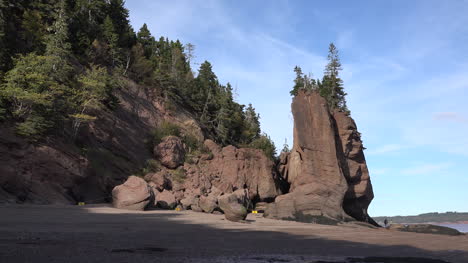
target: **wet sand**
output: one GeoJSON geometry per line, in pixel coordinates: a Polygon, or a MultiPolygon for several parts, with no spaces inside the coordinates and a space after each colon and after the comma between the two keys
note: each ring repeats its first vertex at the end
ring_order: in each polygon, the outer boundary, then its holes
{"type": "Polygon", "coordinates": [[[259,214],[249,214],[246,223],[235,223],[225,220],[223,215],[216,215],[186,211],[153,211],[137,212],[113,209],[107,205],[77,206],[68,206],[2,205],[0,209],[0,262],[169,262],[316,262],[320,260],[330,262],[347,262],[345,258],[378,256],[395,257],[419,257],[439,259],[454,263],[468,263],[468,236],[448,236],[399,232],[382,229],[374,229],[356,225],[331,226],[265,219],[259,214]]]}

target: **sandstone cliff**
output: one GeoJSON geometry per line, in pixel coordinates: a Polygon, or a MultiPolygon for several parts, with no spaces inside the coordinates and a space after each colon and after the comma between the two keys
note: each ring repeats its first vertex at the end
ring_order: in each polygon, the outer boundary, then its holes
{"type": "Polygon", "coordinates": [[[128,176],[136,172],[145,166],[145,161],[152,158],[152,150],[148,148],[147,142],[153,129],[164,121],[178,124],[186,133],[190,133],[199,140],[203,142],[203,132],[191,114],[181,109],[174,111],[167,111],[163,100],[146,89],[129,80],[125,80],[125,87],[116,91],[115,95],[119,98],[120,103],[118,108],[111,112],[103,111],[96,115],[100,117],[88,127],[82,129],[79,136],[75,142],[68,141],[59,135],[39,144],[31,144],[22,138],[15,135],[11,126],[4,122],[0,128],[0,203],[31,203],[48,204],[52,203],[67,204],[74,204],[78,201],[84,201],[90,203],[100,203],[112,200],[110,194],[113,187],[125,181],[128,176]]]}

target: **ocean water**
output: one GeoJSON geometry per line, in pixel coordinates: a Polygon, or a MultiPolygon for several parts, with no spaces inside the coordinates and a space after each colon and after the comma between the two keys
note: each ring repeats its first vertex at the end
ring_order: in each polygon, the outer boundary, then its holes
{"type": "Polygon", "coordinates": [[[456,229],[461,232],[466,233],[468,233],[468,224],[438,224],[436,225],[444,226],[456,229]]]}

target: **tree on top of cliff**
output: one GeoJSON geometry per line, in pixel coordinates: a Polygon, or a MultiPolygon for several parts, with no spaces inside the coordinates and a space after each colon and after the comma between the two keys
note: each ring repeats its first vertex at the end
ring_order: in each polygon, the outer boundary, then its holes
{"type": "Polygon", "coordinates": [[[292,90],[290,92],[291,96],[296,96],[299,90],[305,90],[309,91],[316,90],[319,88],[315,79],[313,79],[311,74],[307,75],[305,75],[302,71],[301,67],[297,66],[294,69],[295,74],[296,72],[296,77],[294,81],[294,85],[292,90]]]}
{"type": "Polygon", "coordinates": [[[314,91],[318,91],[322,97],[326,99],[331,109],[337,109],[346,113],[351,114],[346,103],[346,98],[347,93],[344,91],[343,82],[338,73],[343,69],[338,55],[338,51],[333,43],[329,44],[328,63],[325,68],[322,81],[313,79],[311,74],[305,75],[300,67],[296,66],[294,69],[296,76],[293,88],[290,92],[291,96],[296,96],[299,90],[314,91]]]}
{"type": "Polygon", "coordinates": [[[348,94],[344,91],[343,82],[339,76],[339,72],[343,69],[338,55],[338,51],[333,43],[330,43],[329,48],[328,58],[328,63],[325,68],[323,77],[321,85],[319,89],[320,94],[325,98],[326,98],[329,104],[332,109],[338,109],[349,114],[349,111],[346,104],[346,98],[344,97],[348,94]]]}

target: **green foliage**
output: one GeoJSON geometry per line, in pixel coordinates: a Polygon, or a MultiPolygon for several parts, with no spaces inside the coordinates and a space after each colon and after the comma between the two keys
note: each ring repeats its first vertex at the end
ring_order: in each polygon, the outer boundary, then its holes
{"type": "Polygon", "coordinates": [[[304,74],[299,66],[294,67],[294,72],[296,73],[296,77],[294,81],[294,85],[292,91],[291,89],[290,94],[291,96],[295,96],[298,94],[299,90],[311,91],[316,90],[319,88],[317,84],[315,79],[312,78],[311,74],[307,75],[304,74]]]}
{"type": "Polygon", "coordinates": [[[147,159],[145,163],[145,167],[141,170],[141,175],[143,175],[143,176],[149,173],[153,173],[157,172],[161,170],[161,166],[159,162],[157,160],[151,159],[147,159]]]}
{"type": "Polygon", "coordinates": [[[405,216],[383,217],[374,217],[375,222],[384,222],[385,219],[392,223],[416,223],[439,222],[455,222],[468,221],[468,212],[448,212],[442,213],[434,212],[432,213],[426,213],[413,216],[405,216]]]}
{"type": "Polygon", "coordinates": [[[78,78],[79,88],[75,90],[74,94],[75,112],[69,116],[73,119],[73,137],[76,137],[81,124],[90,122],[96,120],[95,116],[91,115],[90,111],[96,111],[104,108],[106,101],[111,98],[111,94],[114,84],[106,69],[101,67],[92,65],[90,69],[87,69],[85,73],[78,78]]]}
{"type": "Polygon", "coordinates": [[[285,143],[283,144],[283,148],[281,152],[289,153],[290,151],[289,144],[288,146],[287,139],[285,139],[285,143]]]}
{"type": "Polygon", "coordinates": [[[46,120],[44,117],[35,115],[29,115],[24,121],[19,123],[16,127],[16,132],[18,135],[26,137],[30,142],[35,142],[41,138],[43,134],[55,125],[50,121],[46,120]]]}
{"type": "Polygon", "coordinates": [[[171,175],[173,180],[179,183],[183,183],[187,177],[185,170],[181,167],[180,167],[175,170],[170,170],[171,175]]]}
{"type": "MultiPolygon", "coordinates": [[[[56,131],[66,135],[71,134],[68,130],[71,125],[73,137],[77,135],[79,127],[85,123],[97,120],[99,111],[118,102],[111,92],[115,84],[109,79],[118,79],[123,74],[140,84],[153,95],[162,96],[169,107],[175,112],[181,108],[190,111],[201,124],[205,135],[222,145],[235,145],[248,144],[259,138],[260,132],[259,116],[251,105],[246,108],[234,100],[232,87],[229,83],[225,85],[221,84],[208,60],[201,64],[197,75],[192,69],[195,46],[189,43],[184,45],[178,40],[172,41],[162,37],[156,39],[151,33],[145,23],[136,35],[128,21],[129,16],[123,0],[44,0],[22,1],[5,0],[0,2],[0,75],[3,106],[0,110],[1,117],[11,116],[19,127],[18,131],[27,136],[37,137],[50,131],[56,131]],[[47,119],[47,124],[40,122],[47,119]]],[[[183,138],[190,148],[199,148],[192,138],[183,138]]]]}
{"type": "Polygon", "coordinates": [[[181,133],[181,130],[179,126],[175,124],[169,122],[163,121],[160,126],[154,130],[152,134],[152,138],[153,146],[157,145],[161,142],[164,137],[169,136],[175,136],[180,137],[181,133]]]}
{"type": "Polygon", "coordinates": [[[36,138],[53,126],[50,121],[58,122],[64,118],[63,114],[69,110],[70,106],[69,98],[71,97],[73,83],[69,81],[71,74],[71,67],[66,63],[57,68],[60,58],[49,56],[39,56],[33,53],[31,53],[18,59],[14,68],[5,74],[5,82],[0,88],[4,98],[10,102],[10,111],[18,123],[19,127],[18,132],[23,135],[30,135],[36,138]],[[41,121],[49,120],[43,126],[40,122],[41,121]]]}
{"type": "Polygon", "coordinates": [[[328,62],[325,68],[322,81],[313,79],[310,74],[309,76],[302,73],[302,69],[300,67],[296,66],[294,70],[296,77],[294,81],[294,86],[290,92],[291,96],[296,96],[299,90],[312,91],[318,91],[320,95],[326,99],[331,109],[337,109],[348,114],[349,116],[350,112],[346,104],[346,94],[343,87],[343,82],[339,76],[339,72],[343,69],[338,55],[338,51],[332,42],[329,47],[328,62]]]}
{"type": "Polygon", "coordinates": [[[268,135],[264,134],[261,135],[261,136],[253,141],[249,144],[249,147],[259,149],[261,149],[267,157],[273,160],[276,158],[276,148],[273,141],[271,139],[268,135]]]}

